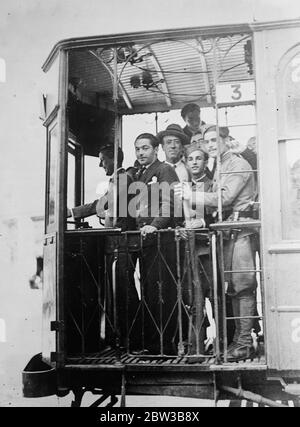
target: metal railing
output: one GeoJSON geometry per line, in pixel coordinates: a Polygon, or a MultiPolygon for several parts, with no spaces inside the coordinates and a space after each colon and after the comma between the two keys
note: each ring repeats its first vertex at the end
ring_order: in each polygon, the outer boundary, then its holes
{"type": "MultiPolygon", "coordinates": [[[[83,356],[90,352],[91,346],[94,352],[110,346],[120,354],[148,356],[175,356],[198,357],[198,361],[211,359],[220,364],[227,361],[228,336],[227,323],[238,318],[227,313],[224,274],[249,272],[250,270],[225,269],[222,256],[223,246],[223,233],[231,230],[260,229],[260,221],[249,221],[224,222],[211,225],[211,229],[186,229],[182,228],[161,230],[144,239],[139,231],[115,232],[103,231],[97,234],[94,230],[72,232],[77,249],[72,248],[70,262],[76,263],[77,269],[73,277],[66,277],[69,298],[66,298],[66,310],[69,321],[66,335],[71,329],[76,343],[76,334],[80,337],[78,345],[72,347],[71,353],[77,353],[83,356]],[[207,325],[205,306],[208,300],[211,304],[215,329],[215,335],[210,350],[205,349],[207,325]],[[92,250],[87,251],[88,246],[93,246],[92,250]]],[[[250,272],[260,274],[262,268],[253,268],[250,272]]],[[[263,316],[250,316],[260,320],[263,316]]],[[[73,271],[72,265],[68,268],[73,271]]],[[[263,288],[261,281],[261,293],[263,288]]]]}

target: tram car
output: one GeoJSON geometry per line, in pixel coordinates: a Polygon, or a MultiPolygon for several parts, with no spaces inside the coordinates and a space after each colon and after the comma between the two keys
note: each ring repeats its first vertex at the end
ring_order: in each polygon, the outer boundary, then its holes
{"type": "MultiPolygon", "coordinates": [[[[83,394],[88,391],[100,396],[93,405],[115,404],[117,395],[121,395],[121,405],[126,405],[126,395],[162,395],[195,397],[218,400],[234,396],[276,406],[278,399],[298,399],[300,394],[300,288],[299,284],[300,220],[299,177],[300,153],[300,20],[211,26],[66,39],[55,44],[43,66],[47,81],[43,98],[44,122],[47,146],[43,290],[43,352],[33,357],[22,373],[24,397],[74,394],[73,406],[80,406],[83,394]],[[258,191],[252,206],[255,215],[245,218],[225,217],[221,194],[220,151],[217,157],[218,204],[215,219],[210,225],[193,230],[186,228],[188,238],[182,238],[182,226],[162,228],[155,233],[152,272],[157,269],[157,304],[155,315],[147,302],[142,258],[147,246],[139,229],[124,230],[113,223],[111,227],[104,226],[95,216],[78,219],[67,216],[71,208],[94,202],[90,189],[95,187],[100,149],[109,141],[114,148],[122,147],[128,167],[134,164],[134,141],[138,133],[149,132],[155,134],[165,129],[166,117],[181,110],[187,103],[196,103],[200,108],[203,121],[216,125],[217,140],[224,125],[235,139],[257,137],[257,168],[245,172],[255,175],[258,191]],[[231,312],[228,302],[226,274],[250,274],[255,276],[258,285],[256,290],[257,312],[244,317],[231,312]],[[256,239],[255,259],[252,268],[226,269],[224,262],[224,240],[227,234],[249,229],[256,239]],[[228,358],[232,323],[253,319],[252,333],[254,352],[236,360],[228,358]],[[200,239],[208,251],[209,262],[206,267],[195,262],[195,246],[200,239]],[[138,296],[136,311],[132,313],[128,288],[131,273],[138,296]],[[155,330],[155,350],[147,348],[146,320],[155,330]],[[210,339],[203,325],[210,304],[214,333],[210,339]],[[172,339],[173,351],[168,350],[168,326],[173,322],[176,332],[172,339]],[[185,285],[192,296],[192,310],[184,300],[183,294],[185,285]],[[144,117],[152,119],[152,131],[138,125],[144,117]],[[209,276],[210,298],[204,295],[202,283],[209,276]],[[164,313],[169,296],[172,305],[167,317],[164,313]],[[122,242],[109,250],[107,242],[122,242]],[[117,294],[122,286],[123,301],[117,294]],[[122,256],[121,271],[117,267],[122,256]],[[129,129],[134,124],[134,136],[129,129]]],[[[115,153],[114,172],[119,167],[115,153]]],[[[112,216],[116,219],[116,207],[112,216]]]]}

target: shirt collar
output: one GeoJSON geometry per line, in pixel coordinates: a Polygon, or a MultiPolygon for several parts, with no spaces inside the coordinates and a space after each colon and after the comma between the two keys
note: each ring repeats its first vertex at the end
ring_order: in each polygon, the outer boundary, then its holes
{"type": "Polygon", "coordinates": [[[178,166],[182,163],[183,163],[182,159],[181,159],[176,163],[171,163],[167,161],[165,161],[165,163],[173,167],[178,166]]]}
{"type": "Polygon", "coordinates": [[[195,180],[196,179],[192,178],[192,182],[196,184],[202,181],[206,176],[205,172],[203,175],[195,180]]]}

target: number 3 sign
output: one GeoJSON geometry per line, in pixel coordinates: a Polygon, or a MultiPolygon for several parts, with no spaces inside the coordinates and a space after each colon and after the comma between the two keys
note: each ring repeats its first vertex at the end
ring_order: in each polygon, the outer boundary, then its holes
{"type": "Polygon", "coordinates": [[[255,86],[254,81],[249,81],[229,82],[223,83],[219,83],[216,87],[216,100],[217,104],[223,104],[227,105],[230,104],[249,103],[255,101],[255,86]]]}

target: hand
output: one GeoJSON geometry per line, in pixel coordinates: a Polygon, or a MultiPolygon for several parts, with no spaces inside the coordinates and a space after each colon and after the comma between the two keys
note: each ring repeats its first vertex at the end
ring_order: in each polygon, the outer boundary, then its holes
{"type": "Polygon", "coordinates": [[[189,234],[188,236],[188,231],[184,228],[179,228],[178,230],[180,238],[183,240],[188,240],[189,234]]]}
{"type": "Polygon", "coordinates": [[[150,225],[146,225],[144,226],[140,229],[142,237],[145,238],[146,238],[148,234],[152,234],[156,232],[157,230],[157,228],[153,226],[150,225]]]}
{"type": "Polygon", "coordinates": [[[72,213],[71,209],[67,208],[67,218],[72,217],[72,213]]]}
{"type": "Polygon", "coordinates": [[[186,182],[182,182],[182,183],[175,184],[174,189],[174,195],[180,199],[186,200],[190,202],[192,198],[192,192],[190,183],[186,182]]]}

